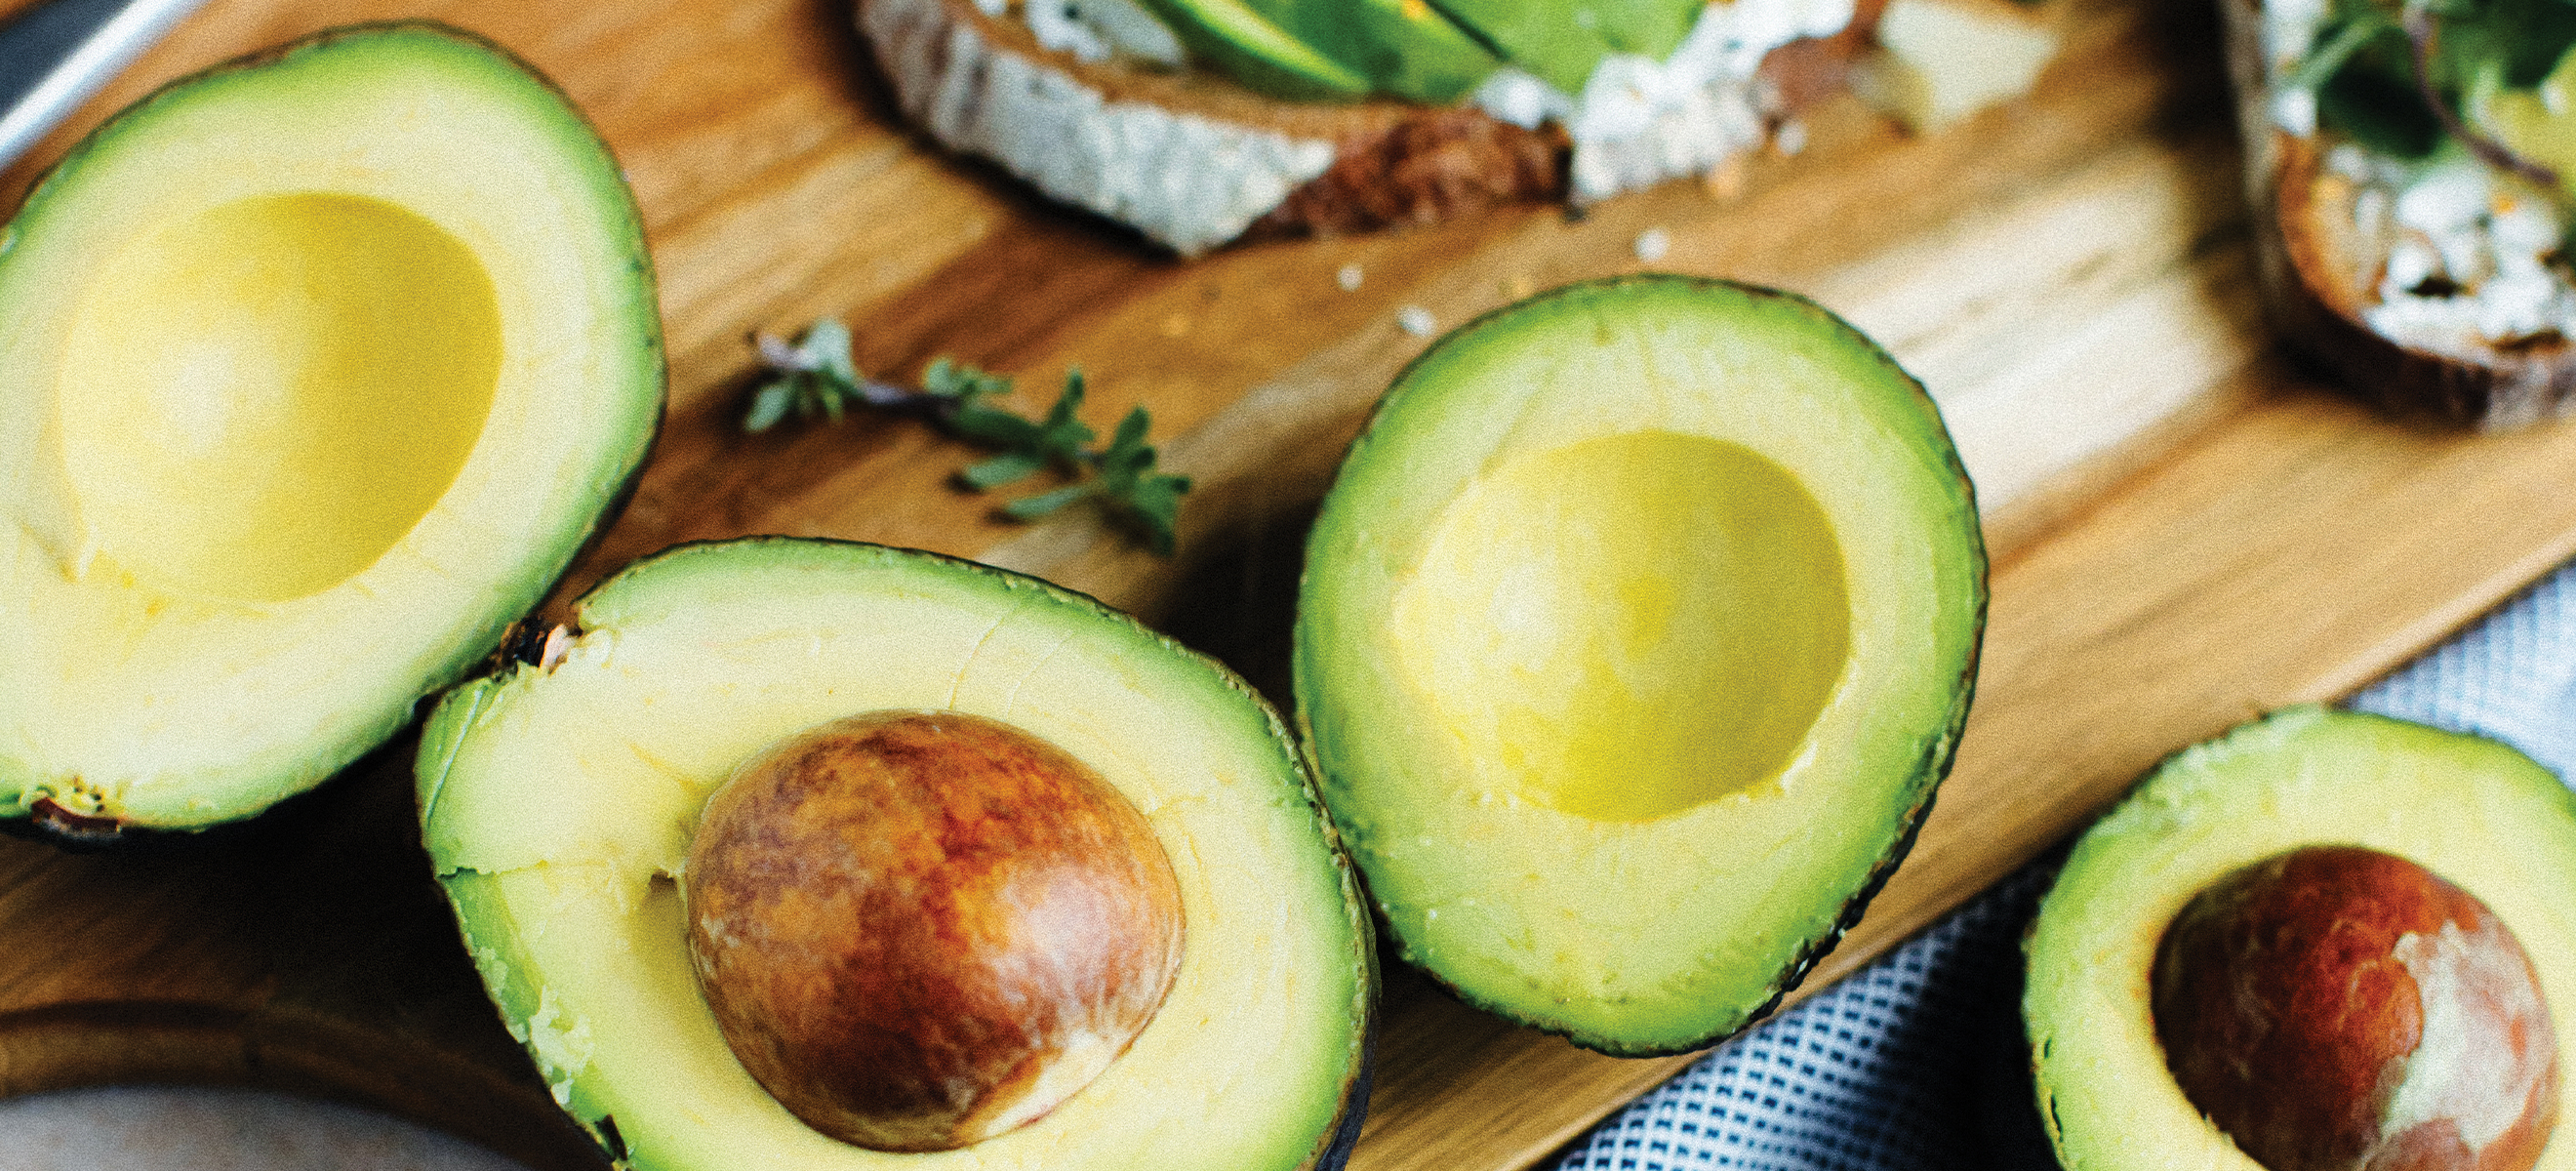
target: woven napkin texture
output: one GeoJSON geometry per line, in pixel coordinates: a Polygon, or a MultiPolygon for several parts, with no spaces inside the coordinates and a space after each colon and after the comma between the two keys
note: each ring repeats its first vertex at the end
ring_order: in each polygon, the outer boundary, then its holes
{"type": "MultiPolygon", "coordinates": [[[[1734,1171],[2042,1171],[2056,1166],[2036,1117],[2018,1013],[2021,936],[2053,871],[2054,857],[2044,857],[1859,972],[1710,1053],[1571,1144],[1553,1165],[1556,1171],[1734,1171]]],[[[2576,774],[2576,563],[2558,570],[2459,636],[2353,698],[2353,708],[2491,736],[2518,747],[2565,778],[2576,774]]]]}

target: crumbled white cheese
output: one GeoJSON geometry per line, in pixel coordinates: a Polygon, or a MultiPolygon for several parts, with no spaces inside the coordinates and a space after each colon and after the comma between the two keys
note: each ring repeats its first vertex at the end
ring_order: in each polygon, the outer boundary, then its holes
{"type": "Polygon", "coordinates": [[[2366,324],[2386,337],[2413,347],[2474,360],[2492,346],[2550,334],[2576,338],[2576,289],[2553,262],[2565,228],[2554,202],[2538,194],[2516,189],[2474,159],[2453,153],[2421,167],[2338,149],[2328,154],[2329,167],[2363,185],[2353,200],[2353,222],[2361,240],[2387,239],[2387,254],[2375,291],[2379,302],[2361,311],[2366,324]]]}
{"type": "Polygon", "coordinates": [[[2300,138],[2313,137],[2317,127],[2317,103],[2313,92],[2303,88],[2284,88],[2273,91],[2271,111],[2275,123],[2286,132],[2300,138]]]}
{"type": "Polygon", "coordinates": [[[1437,329],[1436,319],[1430,311],[1418,305],[1407,305],[1398,312],[1397,323],[1404,332],[1414,337],[1427,337],[1437,329]]]}
{"type": "Polygon", "coordinates": [[[1506,66],[1491,73],[1470,98],[1470,103],[1499,120],[1527,129],[1535,129],[1549,120],[1563,122],[1574,112],[1575,100],[1536,77],[1516,67],[1506,66]]]}
{"type": "Polygon", "coordinates": [[[1598,66],[1569,113],[1558,116],[1573,143],[1570,178],[1577,200],[1595,200],[1671,178],[1702,174],[1764,138],[1757,70],[1767,53],[1798,38],[1830,36],[1848,25],[1854,12],[1851,0],[1723,0],[1707,5],[1682,44],[1663,63],[1632,55],[1611,55],[1598,66]]]}
{"type": "Polygon", "coordinates": [[[2404,226],[2432,234],[2459,232],[2471,228],[2486,214],[2493,192],[2487,169],[2470,158],[2461,157],[2430,169],[2405,187],[2398,195],[2396,205],[2397,219],[2404,226]]]}
{"type": "Polygon", "coordinates": [[[2275,70],[2286,71],[2309,54],[2317,33],[2329,15],[2330,0],[2263,0],[2258,6],[2263,19],[2262,42],[2267,60],[2272,63],[2275,70]]]}
{"type": "MultiPolygon", "coordinates": [[[[1767,53],[1798,38],[1832,36],[1851,23],[1855,0],[1720,0],[1707,4],[1682,44],[1663,62],[1629,54],[1606,57],[1577,98],[1508,65],[1488,77],[1469,100],[1502,121],[1532,129],[1551,120],[1565,127],[1573,145],[1569,181],[1574,199],[1584,203],[1672,178],[1703,174],[1764,139],[1763,85],[1755,74],[1767,53]]],[[[1178,39],[1135,0],[1029,0],[1022,15],[1044,45],[1090,59],[1090,54],[1138,57],[1177,65],[1183,58],[1178,39]]],[[[1138,202],[1124,192],[1069,195],[1062,188],[1108,185],[1087,167],[1077,166],[1085,174],[1040,182],[1054,194],[1124,219],[1112,206],[1138,202]]],[[[1104,157],[1122,152],[1089,143],[1083,154],[1104,157]]],[[[989,12],[1008,0],[975,0],[989,12]]],[[[1176,244],[1186,252],[1205,246],[1193,240],[1176,244]]],[[[1058,119],[1049,119],[1048,133],[1063,129],[1058,119]]]]}
{"type": "MultiPolygon", "coordinates": [[[[1101,62],[1114,57],[1176,67],[1186,62],[1186,51],[1170,28],[1132,0],[1028,0],[1024,16],[1035,38],[1047,49],[1069,53],[1084,62],[1101,62]]],[[[979,7],[996,16],[990,6],[996,0],[976,0],[979,7]]]]}
{"type": "Polygon", "coordinates": [[[1346,292],[1356,292],[1361,286],[1364,274],[1359,264],[1349,264],[1342,267],[1337,274],[1336,280],[1339,287],[1346,292]]]}
{"type": "Polygon", "coordinates": [[[2509,263],[2509,259],[2527,259],[2542,256],[2559,247],[2562,241],[2561,226],[2545,199],[2527,198],[2501,200],[2501,206],[2489,217],[2488,230],[2494,239],[2496,255],[2500,264],[2509,263]]]}
{"type": "Polygon", "coordinates": [[[2286,84],[2290,75],[2308,55],[2318,33],[2329,14],[2329,0],[2261,0],[2257,6],[2261,13],[2260,49],[2269,65],[2271,100],[2269,112],[2275,124],[2288,133],[2304,139],[2316,133],[2316,99],[2311,90],[2286,84]]]}
{"type": "Polygon", "coordinates": [[[862,5],[863,26],[903,97],[906,113],[953,149],[998,159],[1053,197],[1124,222],[1188,256],[1241,236],[1250,224],[1328,168],[1338,153],[1330,138],[1296,136],[1170,110],[1150,102],[1111,101],[1099,90],[1039,59],[995,49],[963,27],[941,21],[935,6],[891,4],[862,5]],[[906,84],[907,79],[929,79],[937,83],[906,84]]]}
{"type": "Polygon", "coordinates": [[[2385,287],[2402,293],[2420,286],[2441,271],[2440,256],[2420,238],[2403,237],[2392,247],[2385,268],[2383,283],[2385,287]]]}
{"type": "Polygon", "coordinates": [[[1658,262],[1668,254],[1670,246],[1670,234],[1662,227],[1652,227],[1639,234],[1634,243],[1634,253],[1639,260],[1648,263],[1658,262]]]}
{"type": "Polygon", "coordinates": [[[2353,212],[2356,226],[2362,239],[2380,239],[2389,230],[2393,201],[2388,192],[2381,188],[2371,187],[2360,191],[2356,197],[2353,212]]]}
{"type": "MultiPolygon", "coordinates": [[[[2426,164],[2412,164],[2377,156],[2346,140],[2331,144],[2322,160],[2325,171],[2356,186],[2349,209],[2355,240],[2385,250],[2371,304],[2360,311],[2365,325],[2401,345],[2474,361],[2486,361],[2493,347],[2551,334],[2576,339],[2576,291],[2557,256],[2566,227],[2552,199],[2498,176],[2489,166],[2453,147],[2426,164]]],[[[2277,127],[2302,137],[2316,134],[2314,94],[2288,85],[2289,75],[2308,54],[2328,14],[2329,0],[2262,0],[2262,49],[2270,65],[2274,97],[2269,113],[2277,127]]]]}

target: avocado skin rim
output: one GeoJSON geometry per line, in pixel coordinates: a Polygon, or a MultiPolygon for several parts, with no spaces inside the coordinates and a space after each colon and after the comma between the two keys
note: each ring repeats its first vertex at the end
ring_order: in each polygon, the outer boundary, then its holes
{"type": "Polygon", "coordinates": [[[291,776],[286,797],[228,820],[188,826],[148,826],[72,813],[41,797],[22,815],[0,815],[0,835],[45,842],[67,851],[134,850],[149,843],[214,834],[217,841],[236,838],[230,827],[259,820],[270,810],[297,800],[420,724],[425,708],[453,687],[498,665],[610,528],[632,500],[665,428],[668,415],[668,362],[659,315],[658,278],[644,234],[640,210],[608,144],[589,117],[552,78],[509,49],[481,35],[435,20],[417,18],[338,25],[227,60],[163,83],[87,133],[41,173],[7,224],[0,226],[0,256],[5,256],[19,240],[15,225],[27,209],[36,208],[97,148],[130,124],[148,118],[160,105],[204,84],[330,49],[343,41],[382,38],[426,38],[458,43],[485,53],[552,97],[562,115],[609,161],[617,179],[608,228],[620,244],[640,304],[654,307],[644,341],[654,398],[653,409],[622,474],[582,529],[582,534],[527,614],[506,622],[494,636],[443,674],[429,678],[403,719],[349,751],[325,753],[340,758],[315,777],[308,772],[291,776]]]}
{"type": "MultiPolygon", "coordinates": [[[[1088,594],[1029,575],[948,554],[846,539],[764,535],[687,541],[641,557],[600,580],[569,604],[574,618],[558,628],[571,637],[583,633],[579,618],[583,605],[623,577],[653,563],[746,547],[781,546],[868,555],[892,554],[942,563],[957,571],[995,579],[1007,588],[1036,590],[1064,604],[1146,633],[1163,652],[1197,663],[1263,714],[1268,736],[1301,771],[1302,800],[1332,858],[1362,976],[1356,1017],[1358,1058],[1340,1090],[1333,1125],[1327,1127],[1295,1171],[1344,1171],[1364,1126],[1372,1085],[1380,1018],[1381,966],[1362,880],[1341,841],[1339,829],[1322,802],[1311,759],[1274,706],[1230,667],[1165,635],[1088,594]]],[[[520,670],[544,670],[540,657],[550,631],[525,628],[465,684],[498,679],[520,670]]],[[[463,729],[440,750],[424,743],[416,768],[418,822],[425,830],[436,806],[439,783],[454,760],[463,729]]],[[[615,1169],[639,1171],[611,1115],[594,1119],[567,1113],[615,1169]]],[[[471,932],[459,906],[446,898],[460,931],[471,932]]],[[[469,722],[471,711],[456,717],[469,722]]]]}
{"type": "MultiPolygon", "coordinates": [[[[1956,486],[1959,506],[1966,516],[1973,614],[1959,680],[1937,732],[1922,744],[1908,775],[1926,778],[1921,800],[1901,814],[1898,833],[1889,848],[1836,913],[1830,926],[1809,941],[1782,970],[1770,994],[1730,1030],[1670,1045],[1633,1044],[1564,1026],[1528,1021],[1513,1010],[1465,991],[1417,959],[1401,937],[1392,938],[1398,957],[1448,995],[1466,1005],[1607,1056],[1648,1058],[1695,1053],[1730,1038],[1771,1015],[1862,918],[1868,905],[1909,854],[1951,768],[1973,699],[1990,604],[1990,563],[1977,517],[1974,485],[1958,455],[1937,404],[1921,384],[1879,344],[1830,309],[1796,292],[1723,278],[1656,272],[1640,272],[1578,281],[1481,313],[1442,335],[1405,364],[1388,383],[1401,386],[1451,338],[1471,333],[1494,320],[1552,300],[1634,285],[1669,286],[1724,291],[1750,300],[1780,302],[1816,317],[1854,344],[1856,356],[1885,369],[1906,391],[1908,403],[1941,441],[1937,446],[1945,481],[1956,486]]],[[[1312,773],[1324,776],[1308,714],[1301,702],[1294,718],[1312,773]]],[[[1386,409],[1388,396],[1380,396],[1355,434],[1343,462],[1360,448],[1386,409]]],[[[1371,891],[1369,904],[1384,922],[1393,922],[1391,909],[1371,891]]],[[[1310,544],[1300,587],[1312,576],[1313,550],[1310,544]]],[[[1359,874],[1363,891],[1369,889],[1365,872],[1359,874]]]]}

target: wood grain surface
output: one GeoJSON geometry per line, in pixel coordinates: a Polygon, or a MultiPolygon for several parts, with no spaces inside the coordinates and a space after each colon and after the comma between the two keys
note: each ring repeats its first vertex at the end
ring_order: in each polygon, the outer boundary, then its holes
{"type": "MultiPolygon", "coordinates": [[[[1283,697],[1288,610],[1306,519],[1377,391],[1427,340],[1398,325],[1409,306],[1445,326],[1562,280],[1638,269],[1641,236],[1669,240],[1657,268],[1777,283],[1811,293],[1877,336],[1932,388],[1978,483],[1994,559],[1992,616],[1978,698],[1953,776],[1910,859],[1815,981],[1840,976],[2062,838],[2162,754],[2280,703],[2335,697],[2389,669],[2576,550],[2576,428],[2470,437],[2349,407],[2272,351],[2258,320],[2212,12],[2148,0],[2064,0],[2061,55],[2032,95],[1932,137],[1907,138],[1848,100],[1809,118],[1806,149],[1569,214],[1539,207],[1431,230],[1248,247],[1183,265],[1105,223],[1047,206],[986,167],[940,154],[894,120],[839,4],[814,0],[644,0],[604,5],[215,0],[0,183],[0,206],[14,206],[41,165],[112,108],[179,74],[337,22],[428,14],[492,36],[554,77],[596,122],[632,177],[655,253],[673,370],[668,428],[634,502],[553,603],[628,560],[678,540],[785,531],[921,546],[1035,572],[1141,613],[1283,697]],[[1196,476],[1177,558],[1156,558],[1082,515],[1018,528],[950,482],[971,451],[911,422],[868,419],[747,438],[732,425],[755,365],[748,334],[791,331],[826,313],[853,322],[864,368],[905,378],[942,353],[1050,385],[1071,365],[1089,374],[1096,422],[1149,404],[1170,466],[1196,476]]],[[[255,1083],[360,1100],[446,1127],[543,1168],[597,1167],[484,1003],[414,838],[404,742],[246,827],[114,853],[68,854],[40,842],[0,841],[0,1094],[125,1079],[255,1083]]],[[[1353,1165],[1363,1171],[1502,1171],[1528,1166],[1681,1062],[1602,1059],[1467,1009],[1391,972],[1372,1113],[1353,1165]]]]}

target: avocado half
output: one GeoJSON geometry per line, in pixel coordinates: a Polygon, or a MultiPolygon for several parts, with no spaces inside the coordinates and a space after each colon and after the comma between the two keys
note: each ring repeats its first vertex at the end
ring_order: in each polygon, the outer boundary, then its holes
{"type": "Polygon", "coordinates": [[[172,84],[97,129],[51,172],[0,236],[0,555],[0,820],[34,816],[92,828],[196,828],[243,817],[318,783],[410,722],[416,701],[462,677],[540,602],[639,470],[659,421],[665,376],[654,287],[637,211],[607,149],[560,93],[498,48],[450,29],[409,23],[335,31],[172,84]]]}
{"type": "Polygon", "coordinates": [[[1886,353],[1824,309],[1793,295],[1719,281],[1646,275],[1574,285],[1490,314],[1441,340],[1399,375],[1341,469],[1310,537],[1294,640],[1295,692],[1327,801],[1402,955],[1474,1004],[1611,1054],[1672,1053],[1706,1046],[1764,1015],[1838,939],[1907,849],[1949,764],[1970,700],[1985,607],[1985,562],[1971,489],[1933,404],[1886,353]]]}
{"type": "MultiPolygon", "coordinates": [[[[2576,879],[2576,796],[2545,768],[2499,742],[2372,715],[2307,706],[2287,709],[2173,756],[2080,838],[2044,900],[2025,943],[2028,969],[2023,1005],[2040,1113],[2063,1164],[2072,1171],[2175,1167],[2261,1169],[2192,1104],[2170,1071],[2152,1019],[2152,976],[2159,943],[2174,917],[2206,886],[2242,867],[2309,844],[2355,845],[2402,857],[2465,889],[2502,921],[2526,952],[2557,1038],[2576,1036],[2576,913],[2566,894],[2576,879]]],[[[2539,1157],[2541,1171],[2576,1167],[2576,1141],[2562,1125],[2539,1157]]],[[[2561,1079],[2557,1119],[2576,1119],[2576,1079],[2561,1079]]]]}
{"type": "Polygon", "coordinates": [[[591,591],[547,657],[451,691],[426,724],[417,774],[426,843],[490,992],[562,1104],[622,1166],[667,1171],[732,1168],[1243,1169],[1338,1168],[1356,1134],[1375,976],[1372,936],[1356,884],[1283,722],[1234,675],[1083,596],[1000,570],[915,552],[839,542],[762,538],[678,548],[641,562],[591,591]],[[677,876],[708,796],[742,763],[786,736],[856,713],[917,709],[961,712],[1004,723],[1069,753],[1131,801],[1166,849],[1181,896],[1184,952],[1170,995],[1127,1052],[1062,1106],[1023,1127],[951,1152],[890,1154],[844,1144],[808,1128],[757,1084],[731,1052],[690,972],[677,876]]]}

